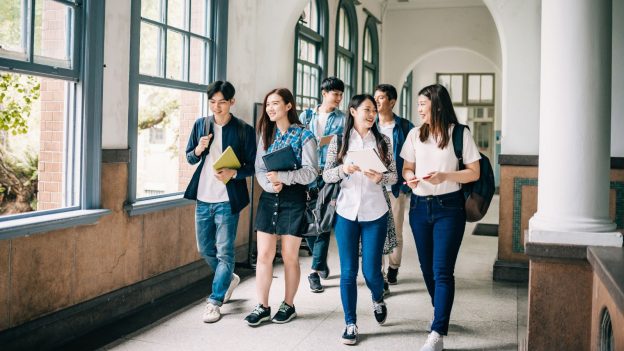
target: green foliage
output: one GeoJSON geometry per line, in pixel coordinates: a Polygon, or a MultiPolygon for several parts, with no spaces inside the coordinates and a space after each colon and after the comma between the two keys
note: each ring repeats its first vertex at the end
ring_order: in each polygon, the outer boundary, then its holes
{"type": "Polygon", "coordinates": [[[147,103],[143,105],[143,106],[139,112],[139,119],[138,124],[139,130],[149,129],[157,125],[162,124],[166,126],[169,122],[169,116],[174,112],[178,110],[180,105],[177,100],[167,96],[163,91],[154,91],[147,98],[147,103]]]}
{"type": "Polygon", "coordinates": [[[0,130],[9,132],[13,135],[28,133],[28,119],[32,110],[32,105],[40,98],[40,84],[35,77],[6,73],[0,73],[0,130]]]}

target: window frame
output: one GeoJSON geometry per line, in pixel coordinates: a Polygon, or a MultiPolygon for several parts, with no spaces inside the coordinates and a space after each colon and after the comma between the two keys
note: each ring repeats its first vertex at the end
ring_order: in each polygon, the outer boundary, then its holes
{"type": "MultiPolygon", "coordinates": [[[[208,83],[217,80],[225,80],[226,73],[227,47],[228,0],[203,0],[209,1],[208,18],[210,25],[208,37],[212,40],[212,51],[208,48],[206,53],[211,55],[206,71],[205,84],[201,84],[178,80],[166,77],[166,58],[161,64],[165,71],[162,78],[151,76],[140,73],[140,45],[141,23],[145,22],[154,25],[155,21],[151,19],[143,18],[141,12],[141,0],[132,0],[131,9],[130,73],[129,86],[128,141],[131,160],[129,164],[127,203],[124,208],[130,216],[138,215],[170,208],[188,205],[191,201],[183,198],[183,191],[137,198],[137,178],[138,166],[137,161],[138,151],[138,105],[139,85],[144,85],[198,92],[206,94],[208,83]]],[[[157,22],[158,26],[178,32],[182,32],[186,35],[194,36],[193,34],[180,28],[157,22]]],[[[190,61],[186,60],[183,65],[188,67],[183,68],[185,77],[189,76],[190,61]]],[[[166,18],[168,0],[160,0],[163,5],[163,13],[166,18]]],[[[186,0],[190,14],[190,0],[186,0]]],[[[164,35],[166,43],[167,32],[166,30],[164,35]]],[[[163,50],[166,56],[166,46],[163,50]]]]}
{"type": "Polygon", "coordinates": [[[495,73],[491,72],[482,72],[460,73],[445,73],[438,72],[436,75],[436,83],[439,83],[440,79],[440,76],[462,76],[462,102],[453,102],[453,106],[477,107],[481,106],[486,107],[494,107],[496,100],[496,77],[495,73]],[[468,102],[469,91],[468,93],[469,85],[469,76],[492,76],[492,100],[484,102],[483,101],[475,102],[468,102]]]}
{"type": "Polygon", "coordinates": [[[412,108],[413,102],[413,73],[411,70],[403,84],[401,89],[400,98],[400,116],[409,120],[413,122],[412,108]]]}
{"type": "Polygon", "coordinates": [[[366,93],[374,94],[374,88],[378,85],[379,77],[379,41],[377,25],[379,22],[376,18],[371,15],[368,15],[364,27],[362,61],[362,84],[361,91],[365,92],[364,82],[365,72],[367,70],[372,71],[373,75],[372,91],[366,93]],[[368,62],[365,57],[366,45],[366,34],[369,33],[371,38],[371,46],[372,62],[368,62]]]}
{"type": "Polygon", "coordinates": [[[317,24],[318,32],[311,29],[297,21],[295,28],[294,57],[293,76],[293,93],[296,102],[298,97],[305,98],[314,98],[311,96],[304,96],[297,90],[298,82],[298,75],[297,67],[299,63],[319,69],[319,80],[317,88],[316,86],[319,102],[320,103],[322,99],[321,95],[320,82],[327,77],[328,47],[329,17],[327,0],[309,0],[316,4],[317,16],[318,23],[317,24]],[[299,60],[299,38],[311,42],[315,45],[316,53],[318,64],[313,64],[308,61],[299,60]]]}
{"type": "MultiPolygon", "coordinates": [[[[340,0],[337,10],[335,32],[335,48],[334,75],[339,78],[338,71],[338,61],[340,56],[344,57],[351,62],[351,69],[350,76],[351,80],[350,84],[344,83],[352,89],[351,94],[355,96],[357,89],[357,61],[358,39],[358,29],[357,16],[354,1],[352,0],[340,0]],[[350,46],[349,50],[340,46],[338,38],[340,33],[340,9],[344,10],[349,22],[349,28],[345,29],[349,31],[350,39],[350,46]]],[[[346,96],[342,100],[348,102],[350,100],[351,96],[346,96]]]]}
{"type": "MultiPolygon", "coordinates": [[[[69,122],[75,130],[70,147],[74,148],[73,159],[67,161],[73,163],[78,157],[81,165],[80,169],[70,169],[78,175],[80,183],[80,193],[78,205],[59,209],[34,211],[0,218],[0,240],[19,237],[82,225],[95,223],[104,215],[111,213],[109,209],[101,209],[101,173],[102,105],[104,53],[105,3],[98,0],[79,0],[75,2],[62,0],[53,1],[74,7],[73,29],[68,31],[68,35],[74,38],[72,49],[72,69],[58,68],[39,63],[0,57],[0,68],[5,71],[65,80],[75,83],[74,89],[68,93],[73,96],[73,104],[68,106],[69,122]]],[[[33,60],[34,20],[29,20],[30,33],[27,56],[33,60]]],[[[28,0],[31,18],[34,18],[35,3],[42,0],[28,0]]]]}

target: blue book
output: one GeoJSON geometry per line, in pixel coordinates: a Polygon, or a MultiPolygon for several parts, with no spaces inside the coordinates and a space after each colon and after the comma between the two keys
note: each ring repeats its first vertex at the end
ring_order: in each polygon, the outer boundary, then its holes
{"type": "Polygon", "coordinates": [[[268,171],[288,171],[295,170],[299,168],[298,162],[293,149],[292,146],[289,145],[285,147],[272,152],[262,156],[263,160],[268,171]]]}

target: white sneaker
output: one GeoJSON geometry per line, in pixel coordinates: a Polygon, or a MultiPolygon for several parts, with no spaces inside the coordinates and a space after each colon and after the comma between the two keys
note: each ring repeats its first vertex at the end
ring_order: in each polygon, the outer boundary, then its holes
{"type": "Polygon", "coordinates": [[[240,278],[237,274],[233,273],[231,281],[229,286],[224,297],[223,303],[227,303],[229,301],[234,290],[239,284],[240,282],[240,278]]]}
{"type": "Polygon", "coordinates": [[[220,307],[211,303],[207,303],[205,307],[203,317],[203,321],[206,323],[211,323],[215,322],[219,320],[221,316],[220,311],[220,307]]]}
{"type": "Polygon", "coordinates": [[[434,331],[432,331],[428,336],[428,337],[425,343],[420,350],[421,351],[442,351],[443,349],[443,336],[438,333],[434,331]]]}

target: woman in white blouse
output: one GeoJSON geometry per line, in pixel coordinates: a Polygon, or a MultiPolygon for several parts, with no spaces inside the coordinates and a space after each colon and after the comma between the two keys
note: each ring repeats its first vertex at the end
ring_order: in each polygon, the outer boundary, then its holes
{"type": "Polygon", "coordinates": [[[434,315],[429,336],[421,351],[441,351],[443,347],[443,336],[447,335],[455,288],[454,277],[454,268],[466,224],[464,204],[465,200],[460,185],[479,180],[479,152],[467,128],[464,129],[462,158],[466,168],[459,171],[459,163],[453,149],[452,136],[453,127],[459,124],[448,92],[442,85],[436,84],[425,87],[419,92],[418,103],[418,111],[423,123],[420,127],[412,129],[408,135],[400,155],[405,160],[402,173],[412,191],[409,219],[416,245],[421,268],[434,310],[434,315]]]}
{"type": "Polygon", "coordinates": [[[338,247],[341,271],[340,290],[346,326],[342,336],[342,343],[354,345],[357,341],[356,311],[357,299],[357,276],[359,268],[359,248],[361,240],[362,269],[366,283],[372,295],[374,316],[380,325],[386,321],[387,309],[383,299],[383,277],[380,269],[383,249],[388,227],[390,202],[384,186],[396,183],[397,179],[396,167],[389,138],[381,134],[375,125],[376,105],[374,98],[369,95],[356,95],[350,101],[341,148],[337,150],[337,138],[333,138],[329,146],[323,177],[326,183],[341,182],[341,188],[336,205],[337,216],[334,230],[338,247]],[[388,170],[385,174],[372,170],[361,169],[350,160],[348,151],[371,149],[376,151],[388,170]]]}

